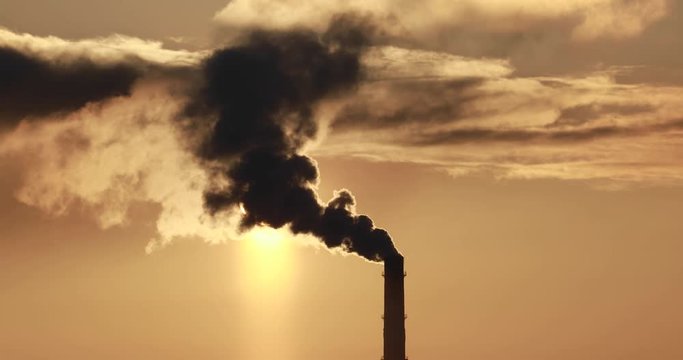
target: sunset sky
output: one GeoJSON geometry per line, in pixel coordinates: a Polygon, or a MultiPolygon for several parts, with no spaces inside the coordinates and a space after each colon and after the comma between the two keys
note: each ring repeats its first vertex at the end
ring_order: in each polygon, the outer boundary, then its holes
{"type": "Polygon", "coordinates": [[[683,2],[675,0],[459,1],[213,0],[189,2],[171,1],[0,0],[0,359],[239,359],[247,360],[380,359],[382,355],[382,259],[394,251],[384,228],[406,260],[407,355],[412,359],[513,360],[675,360],[683,358],[683,218],[683,2]],[[353,222],[352,229],[328,228],[337,215],[353,222]]]}

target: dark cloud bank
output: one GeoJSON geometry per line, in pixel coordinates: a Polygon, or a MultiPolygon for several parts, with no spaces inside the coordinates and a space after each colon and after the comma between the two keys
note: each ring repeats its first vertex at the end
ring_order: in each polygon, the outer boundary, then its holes
{"type": "Polygon", "coordinates": [[[379,82],[364,85],[371,91],[390,94],[386,98],[397,101],[385,101],[381,106],[375,98],[359,96],[350,104],[341,109],[332,125],[333,129],[339,130],[356,129],[394,129],[406,126],[417,125],[426,126],[454,122],[467,116],[478,115],[467,106],[484,96],[477,88],[486,81],[479,78],[467,78],[465,79],[425,79],[379,82]]]}
{"type": "Polygon", "coordinates": [[[12,48],[0,47],[0,128],[12,127],[25,118],[38,117],[74,111],[89,103],[103,100],[115,96],[128,95],[134,83],[143,73],[143,69],[139,65],[122,63],[109,65],[99,64],[87,59],[58,63],[32,57],[12,48]]]}
{"type": "Polygon", "coordinates": [[[621,138],[650,135],[649,134],[683,129],[683,120],[675,119],[662,123],[627,127],[618,125],[598,126],[590,128],[566,130],[531,130],[472,128],[465,128],[439,132],[434,132],[419,134],[404,140],[405,144],[417,146],[427,146],[470,143],[526,143],[530,142],[541,143],[564,143],[585,142],[608,138],[621,138]]]}

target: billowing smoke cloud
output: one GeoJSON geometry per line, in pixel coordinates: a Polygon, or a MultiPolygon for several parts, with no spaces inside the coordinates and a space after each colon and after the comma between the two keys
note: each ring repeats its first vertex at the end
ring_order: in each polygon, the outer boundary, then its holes
{"type": "Polygon", "coordinates": [[[387,232],[374,226],[369,217],[354,214],[354,198],[347,190],[340,191],[327,205],[321,204],[314,189],[319,176],[315,162],[301,153],[302,146],[315,137],[318,127],[315,116],[315,107],[321,100],[335,96],[353,88],[362,79],[361,56],[368,43],[368,27],[353,17],[343,16],[336,19],[323,34],[300,30],[281,32],[253,32],[240,45],[216,51],[203,65],[203,84],[187,107],[192,123],[187,127],[193,130],[211,128],[196,150],[199,156],[218,169],[214,185],[204,196],[208,211],[215,213],[240,207],[245,212],[240,225],[244,230],[260,224],[278,228],[288,225],[293,233],[314,234],[330,248],[340,248],[373,261],[380,261],[397,252],[387,232]]]}
{"type": "Polygon", "coordinates": [[[26,117],[37,117],[74,111],[91,102],[122,95],[128,95],[134,83],[143,73],[141,68],[132,64],[99,64],[86,59],[60,63],[53,63],[36,57],[32,57],[12,48],[0,47],[0,118],[0,127],[10,127],[26,117]]]}

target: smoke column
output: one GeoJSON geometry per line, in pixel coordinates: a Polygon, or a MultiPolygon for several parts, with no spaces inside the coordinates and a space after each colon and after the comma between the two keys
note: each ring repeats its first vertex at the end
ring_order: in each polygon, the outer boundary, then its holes
{"type": "Polygon", "coordinates": [[[324,99],[336,96],[354,88],[362,78],[360,57],[368,44],[368,25],[353,16],[339,16],[322,35],[303,30],[283,32],[254,31],[238,45],[216,51],[203,63],[201,85],[194,92],[185,112],[190,122],[184,126],[199,142],[195,151],[213,173],[213,186],[205,192],[205,205],[209,212],[215,213],[241,207],[245,213],[241,221],[242,230],[261,225],[279,228],[288,225],[292,232],[316,235],[330,248],[339,248],[372,261],[381,261],[397,252],[387,231],[375,227],[370,217],[353,213],[355,200],[349,191],[341,190],[326,205],[320,202],[315,190],[319,175],[315,161],[301,153],[302,146],[317,135],[318,125],[314,116],[315,105],[324,99]]]}

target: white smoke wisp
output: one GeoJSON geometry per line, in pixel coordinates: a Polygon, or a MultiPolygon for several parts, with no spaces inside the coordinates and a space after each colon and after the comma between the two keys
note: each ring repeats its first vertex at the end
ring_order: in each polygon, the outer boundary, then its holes
{"type": "Polygon", "coordinates": [[[128,224],[128,210],[135,202],[158,203],[160,210],[156,223],[158,236],[150,241],[146,250],[151,252],[179,238],[198,237],[212,244],[236,238],[237,214],[226,214],[214,217],[205,214],[202,194],[208,180],[205,170],[181,142],[176,121],[182,103],[177,96],[171,94],[167,85],[141,82],[133,91],[131,96],[114,98],[101,103],[91,104],[62,118],[36,122],[23,122],[11,133],[5,134],[0,146],[0,155],[22,160],[24,181],[16,193],[16,198],[23,203],[40,209],[55,216],[63,215],[76,207],[82,207],[92,214],[102,228],[128,224]]]}

